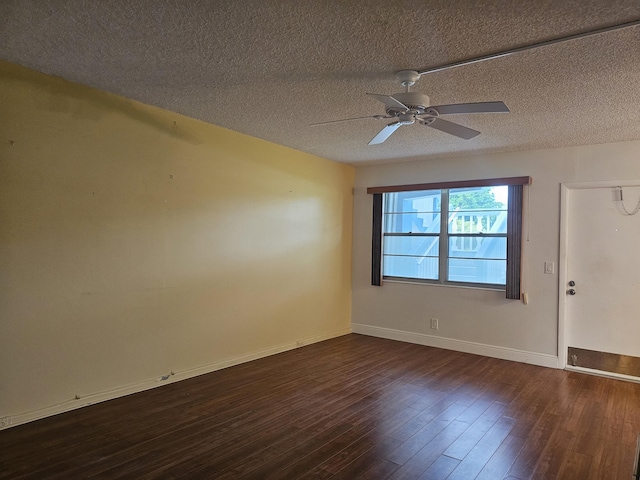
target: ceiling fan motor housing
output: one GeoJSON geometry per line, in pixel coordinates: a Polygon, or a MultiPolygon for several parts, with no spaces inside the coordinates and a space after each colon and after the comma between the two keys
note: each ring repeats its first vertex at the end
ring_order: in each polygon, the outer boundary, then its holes
{"type": "MultiPolygon", "coordinates": [[[[430,104],[429,96],[420,92],[402,92],[391,95],[392,97],[408,107],[411,112],[415,114],[422,114],[429,108],[430,104]]],[[[404,112],[401,108],[391,107],[386,110],[387,114],[396,116],[404,112]]]]}

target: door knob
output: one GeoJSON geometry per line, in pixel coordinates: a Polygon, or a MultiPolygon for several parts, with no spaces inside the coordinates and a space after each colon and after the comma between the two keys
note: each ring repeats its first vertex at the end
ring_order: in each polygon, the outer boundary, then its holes
{"type": "Polygon", "coordinates": [[[575,289],[569,289],[568,292],[569,295],[575,295],[576,293],[575,289]]]}
{"type": "Polygon", "coordinates": [[[576,285],[575,283],[576,282],[572,280],[568,282],[568,285],[572,287],[576,285]]]}

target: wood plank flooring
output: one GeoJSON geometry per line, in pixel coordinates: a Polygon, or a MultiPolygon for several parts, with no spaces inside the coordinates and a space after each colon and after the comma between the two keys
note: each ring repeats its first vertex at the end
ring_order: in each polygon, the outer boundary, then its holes
{"type": "Polygon", "coordinates": [[[152,478],[235,479],[457,479],[508,480],[543,479],[631,479],[637,436],[640,431],[640,385],[613,380],[352,334],[245,364],[5,430],[0,432],[0,479],[152,478]]]}

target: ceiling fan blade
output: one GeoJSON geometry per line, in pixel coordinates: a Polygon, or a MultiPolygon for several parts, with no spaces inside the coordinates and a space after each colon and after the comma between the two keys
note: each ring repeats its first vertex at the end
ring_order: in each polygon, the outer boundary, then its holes
{"type": "Polygon", "coordinates": [[[367,93],[367,95],[371,96],[383,103],[389,108],[393,108],[397,109],[400,108],[406,111],[410,109],[399,101],[393,97],[387,95],[375,94],[367,93]]]}
{"type": "Polygon", "coordinates": [[[435,110],[441,115],[450,114],[486,113],[506,113],[511,112],[504,102],[498,101],[493,102],[486,102],[468,103],[433,106],[429,107],[435,110]]]}
{"type": "Polygon", "coordinates": [[[438,118],[434,118],[432,122],[421,122],[425,125],[430,127],[466,140],[473,138],[481,133],[480,132],[464,126],[438,118]]]}
{"type": "Polygon", "coordinates": [[[357,117],[344,119],[314,123],[313,123],[308,126],[315,126],[336,123],[350,121],[354,120],[369,119],[377,119],[394,118],[390,116],[378,115],[374,115],[372,116],[357,117]]]}
{"type": "Polygon", "coordinates": [[[403,125],[399,122],[395,122],[385,126],[367,145],[374,145],[383,143],[390,136],[394,133],[396,129],[403,125]]]}

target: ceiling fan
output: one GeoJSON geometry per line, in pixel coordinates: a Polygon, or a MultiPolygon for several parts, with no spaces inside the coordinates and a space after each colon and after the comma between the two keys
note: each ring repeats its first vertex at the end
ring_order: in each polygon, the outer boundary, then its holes
{"type": "Polygon", "coordinates": [[[441,115],[480,113],[508,113],[509,109],[504,102],[498,101],[430,106],[430,101],[428,95],[418,92],[413,92],[409,90],[420,77],[420,73],[412,70],[402,70],[395,74],[406,91],[390,95],[368,94],[385,105],[386,115],[377,115],[345,119],[311,124],[314,126],[347,121],[371,118],[378,119],[395,119],[387,125],[369,142],[369,145],[381,144],[386,140],[401,126],[418,123],[467,140],[479,135],[479,131],[440,118],[441,115]]]}

